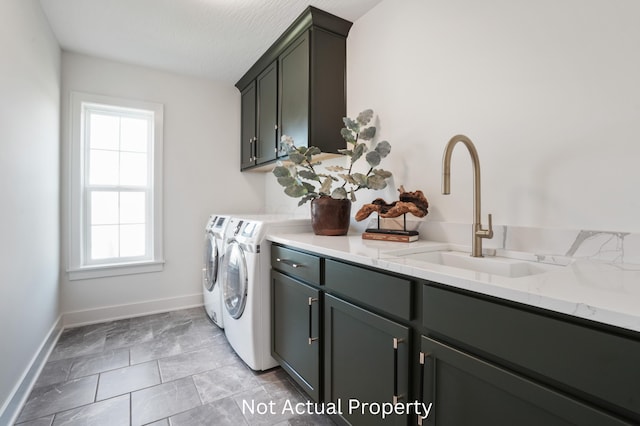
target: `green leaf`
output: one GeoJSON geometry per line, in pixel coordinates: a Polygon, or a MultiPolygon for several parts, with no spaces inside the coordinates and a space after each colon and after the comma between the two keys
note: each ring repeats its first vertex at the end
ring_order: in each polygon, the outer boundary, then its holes
{"type": "Polygon", "coordinates": [[[318,174],[319,177],[325,178],[329,178],[334,181],[338,181],[338,178],[332,175],[328,174],[318,174]]]}
{"type": "Polygon", "coordinates": [[[281,140],[282,145],[284,146],[287,152],[291,151],[291,150],[295,149],[294,141],[293,138],[287,135],[282,135],[281,140]]]}
{"type": "Polygon", "coordinates": [[[385,179],[378,175],[374,175],[369,177],[367,181],[368,185],[368,188],[376,190],[384,189],[387,185],[385,179]]]}
{"type": "Polygon", "coordinates": [[[382,158],[386,157],[390,152],[391,150],[391,146],[389,142],[385,140],[378,143],[375,149],[375,151],[379,153],[382,158]]]}
{"type": "Polygon", "coordinates": [[[308,192],[306,188],[304,186],[297,184],[293,185],[285,188],[284,193],[285,191],[285,194],[291,197],[296,198],[304,196],[308,192]]]}
{"type": "Polygon", "coordinates": [[[298,165],[304,162],[305,161],[305,157],[304,155],[297,152],[292,152],[289,154],[289,158],[294,164],[298,165]]]}
{"type": "Polygon", "coordinates": [[[306,203],[306,202],[314,199],[317,198],[317,194],[313,193],[312,194],[308,194],[303,197],[298,203],[298,206],[300,206],[306,203]]]}
{"type": "Polygon", "coordinates": [[[355,143],[355,141],[356,141],[354,132],[353,132],[347,128],[342,128],[341,130],[341,134],[345,141],[349,143],[355,143]]]}
{"type": "Polygon", "coordinates": [[[319,190],[320,195],[321,194],[329,194],[331,190],[332,182],[333,182],[331,178],[332,177],[326,177],[321,186],[319,190]]]}
{"type": "Polygon", "coordinates": [[[357,185],[357,183],[352,176],[353,175],[343,174],[339,174],[339,178],[340,177],[348,183],[353,185],[357,185]]]}
{"type": "Polygon", "coordinates": [[[371,126],[362,130],[359,134],[359,139],[367,140],[371,140],[375,135],[376,131],[376,127],[371,126]]]}
{"type": "Polygon", "coordinates": [[[284,187],[288,187],[296,184],[296,179],[290,176],[281,176],[283,177],[278,177],[277,180],[280,185],[284,187]]]}
{"type": "Polygon", "coordinates": [[[392,175],[392,173],[388,171],[381,169],[374,169],[373,172],[376,175],[381,177],[385,179],[390,178],[392,175]]]}
{"type": "Polygon", "coordinates": [[[380,155],[377,151],[371,151],[366,154],[366,160],[371,167],[375,167],[380,164],[381,160],[381,156],[380,155]]]}
{"type": "Polygon", "coordinates": [[[356,191],[352,190],[350,192],[350,198],[352,202],[358,201],[356,199],[355,192],[356,191]]]}
{"type": "Polygon", "coordinates": [[[288,168],[284,166],[278,166],[274,168],[273,172],[274,176],[278,178],[281,177],[290,176],[290,173],[288,168]]]}
{"type": "Polygon", "coordinates": [[[373,116],[373,110],[369,109],[363,110],[365,111],[360,112],[356,120],[360,124],[364,126],[365,125],[369,123],[373,116]]]}
{"type": "Polygon", "coordinates": [[[347,197],[347,191],[342,187],[338,187],[331,193],[331,197],[335,199],[346,199],[347,197]]]}
{"type": "Polygon", "coordinates": [[[359,123],[355,121],[348,117],[343,117],[343,121],[347,129],[348,129],[355,133],[358,133],[360,129],[359,123]]]}
{"type": "Polygon", "coordinates": [[[313,155],[317,155],[321,153],[320,148],[319,148],[316,146],[310,146],[308,152],[307,150],[307,154],[313,155]]]}
{"type": "Polygon", "coordinates": [[[366,146],[363,142],[363,144],[358,144],[354,147],[353,154],[351,159],[351,163],[353,163],[357,161],[363,154],[366,150],[366,146]]]}
{"type": "Polygon", "coordinates": [[[318,175],[312,171],[310,170],[300,170],[299,172],[298,170],[298,175],[302,178],[310,180],[319,180],[318,175]]]}
{"type": "Polygon", "coordinates": [[[318,147],[312,146],[306,150],[305,155],[306,156],[310,158],[311,156],[320,154],[321,152],[321,151],[318,147]]]}
{"type": "Polygon", "coordinates": [[[338,152],[343,155],[350,156],[354,155],[353,154],[353,151],[348,149],[338,149],[338,152]]]}
{"type": "Polygon", "coordinates": [[[306,182],[302,182],[302,186],[306,189],[308,193],[315,193],[315,186],[311,184],[306,182]]]}
{"type": "Polygon", "coordinates": [[[347,171],[348,169],[342,166],[328,166],[327,165],[326,170],[333,172],[347,171]]]}
{"type": "Polygon", "coordinates": [[[367,188],[367,176],[361,173],[355,173],[351,175],[351,176],[357,185],[367,188]]]}

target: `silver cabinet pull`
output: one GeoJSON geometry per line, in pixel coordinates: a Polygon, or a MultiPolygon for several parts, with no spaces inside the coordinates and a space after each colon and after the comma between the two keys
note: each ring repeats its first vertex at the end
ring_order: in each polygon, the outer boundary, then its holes
{"type": "MultiPolygon", "coordinates": [[[[420,356],[419,360],[420,366],[420,374],[419,397],[419,402],[424,403],[424,383],[425,365],[426,359],[431,357],[431,353],[420,352],[420,356]]],[[[418,415],[417,418],[417,425],[422,426],[423,422],[422,416],[418,415]]]]}
{"type": "Polygon", "coordinates": [[[303,267],[305,265],[295,263],[284,259],[278,258],[276,258],[276,261],[292,267],[295,268],[303,267]]]}
{"type": "Polygon", "coordinates": [[[254,160],[257,160],[259,156],[258,148],[258,138],[256,137],[253,138],[254,154],[254,160]]]}
{"type": "Polygon", "coordinates": [[[309,315],[308,326],[308,345],[312,345],[313,342],[318,340],[318,337],[312,337],[313,333],[312,328],[312,305],[313,303],[318,301],[318,298],[309,297],[308,300],[308,311],[309,315]]]}
{"type": "Polygon", "coordinates": [[[398,394],[398,348],[399,344],[404,342],[404,339],[399,339],[394,337],[393,340],[394,357],[394,361],[393,390],[393,399],[392,397],[393,404],[397,404],[398,402],[403,396],[398,394]]]}

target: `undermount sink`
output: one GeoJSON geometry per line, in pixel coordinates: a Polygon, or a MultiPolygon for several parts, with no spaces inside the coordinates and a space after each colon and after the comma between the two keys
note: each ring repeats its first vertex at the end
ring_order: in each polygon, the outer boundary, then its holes
{"type": "Polygon", "coordinates": [[[389,253],[393,256],[423,262],[496,275],[513,278],[539,274],[560,269],[565,265],[560,265],[529,261],[496,256],[494,257],[471,257],[468,252],[455,251],[451,250],[438,250],[436,251],[429,251],[402,253],[389,253]]]}

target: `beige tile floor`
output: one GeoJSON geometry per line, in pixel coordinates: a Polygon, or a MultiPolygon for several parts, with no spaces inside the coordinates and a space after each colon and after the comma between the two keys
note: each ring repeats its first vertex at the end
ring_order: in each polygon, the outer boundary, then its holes
{"type": "Polygon", "coordinates": [[[223,331],[210,322],[201,307],[69,329],[64,331],[48,360],[16,423],[21,426],[70,426],[169,425],[173,426],[242,425],[332,425],[331,420],[324,416],[294,414],[285,409],[287,401],[293,404],[308,401],[307,397],[280,368],[258,373],[250,370],[234,352],[227,342],[223,331]],[[250,406],[266,408],[270,403],[273,408],[266,413],[251,412],[250,406]]]}

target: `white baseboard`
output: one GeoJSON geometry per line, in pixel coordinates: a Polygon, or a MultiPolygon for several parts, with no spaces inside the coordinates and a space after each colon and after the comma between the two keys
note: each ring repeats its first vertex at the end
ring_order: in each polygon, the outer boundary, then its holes
{"type": "Polygon", "coordinates": [[[0,410],[0,425],[13,425],[19,414],[44,366],[50,354],[58,340],[63,330],[63,317],[61,314],[51,328],[46,337],[36,352],[28,366],[23,373],[20,379],[16,384],[10,396],[0,410]]]}
{"type": "Polygon", "coordinates": [[[63,313],[63,319],[64,328],[68,328],[91,324],[128,318],[194,307],[203,306],[203,293],[194,294],[162,299],[158,299],[135,303],[109,306],[63,313]]]}

